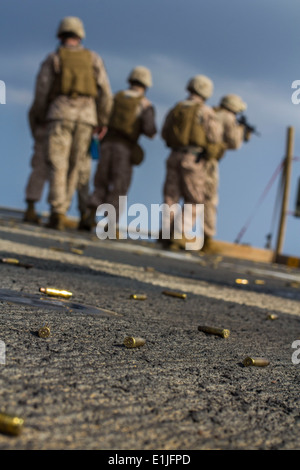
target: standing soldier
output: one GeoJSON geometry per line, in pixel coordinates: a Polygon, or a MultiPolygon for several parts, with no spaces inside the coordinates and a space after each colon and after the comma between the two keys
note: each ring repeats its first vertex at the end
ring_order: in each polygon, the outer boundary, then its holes
{"type": "MultiPolygon", "coordinates": [[[[215,234],[215,220],[207,217],[206,208],[207,204],[216,204],[214,190],[217,180],[217,162],[216,158],[222,147],[222,128],[213,109],[204,103],[213,94],[213,82],[207,77],[203,75],[198,75],[189,80],[187,87],[188,95],[187,99],[176,104],[167,115],[162,128],[162,137],[171,149],[171,153],[167,161],[167,172],[163,190],[165,203],[170,207],[183,199],[185,204],[191,204],[193,209],[189,228],[192,228],[196,220],[196,204],[204,204],[204,239],[215,234]],[[212,183],[207,184],[208,180],[212,183]]],[[[174,214],[170,213],[170,221],[163,221],[163,225],[169,222],[171,226],[171,240],[174,236],[174,214]]],[[[169,244],[170,240],[162,240],[165,245],[169,244]]]]}
{"type": "Polygon", "coordinates": [[[236,116],[247,109],[247,105],[240,96],[233,94],[228,94],[221,99],[219,106],[214,108],[223,127],[223,136],[224,148],[218,157],[219,161],[223,157],[226,150],[233,149],[239,149],[243,141],[248,141],[250,137],[250,131],[244,125],[239,123],[236,116]]]}
{"type": "MultiPolygon", "coordinates": [[[[31,161],[32,170],[28,179],[25,192],[27,206],[23,221],[35,224],[41,224],[41,219],[35,209],[35,204],[40,201],[45,184],[49,182],[50,169],[47,158],[47,123],[41,124],[37,124],[35,123],[31,108],[29,112],[29,121],[32,135],[34,139],[34,149],[31,161]]],[[[85,167],[80,169],[78,179],[77,189],[78,193],[78,206],[79,212],[83,214],[86,210],[89,193],[89,181],[91,169],[91,159],[87,158],[84,163],[85,167]]],[[[74,227],[74,224],[65,219],[66,226],[74,227]]],[[[68,202],[71,206],[72,199],[68,202]]]]}
{"type": "Polygon", "coordinates": [[[233,94],[228,94],[222,98],[218,107],[213,107],[221,124],[223,129],[222,138],[223,143],[220,147],[220,150],[216,156],[214,163],[214,172],[212,175],[208,172],[205,184],[206,187],[205,192],[210,192],[212,197],[208,199],[205,208],[205,217],[211,226],[211,230],[207,231],[203,249],[208,251],[211,246],[211,242],[212,238],[215,233],[218,198],[218,188],[219,174],[218,163],[224,155],[227,150],[235,150],[241,147],[243,141],[249,141],[251,133],[249,131],[245,126],[237,121],[237,115],[247,109],[247,105],[240,96],[233,94]]]}
{"type": "Polygon", "coordinates": [[[50,167],[50,182],[49,201],[51,208],[49,227],[61,230],[65,227],[67,212],[75,190],[79,184],[79,175],[87,181],[80,181],[81,186],[87,183],[91,172],[84,170],[90,167],[88,151],[93,130],[97,126],[100,137],[105,131],[111,108],[112,98],[109,80],[101,57],[82,46],[81,42],[85,35],[84,27],[80,19],[75,17],[66,17],[60,23],[57,33],[60,43],[58,50],[48,55],[42,65],[37,78],[34,102],[32,108],[35,123],[40,124],[47,120],[47,156],[50,167]]]}
{"type": "Polygon", "coordinates": [[[119,92],[115,96],[107,133],[101,144],[101,155],[94,179],[94,190],[89,201],[89,210],[86,217],[81,224],[82,229],[91,230],[96,224],[95,219],[97,207],[102,204],[110,204],[116,209],[116,222],[120,218],[119,196],[126,196],[130,186],[132,176],[133,166],[141,163],[143,159],[143,150],[138,144],[138,140],[141,134],[151,138],[157,133],[154,107],[145,95],[147,89],[152,86],[152,79],[150,70],[142,66],[137,66],[131,72],[128,78],[129,88],[119,92]]]}

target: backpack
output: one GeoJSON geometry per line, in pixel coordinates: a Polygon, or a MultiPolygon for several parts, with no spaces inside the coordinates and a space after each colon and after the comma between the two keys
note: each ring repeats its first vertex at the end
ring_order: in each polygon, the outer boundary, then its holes
{"type": "Polygon", "coordinates": [[[189,146],[196,146],[205,147],[207,142],[205,131],[201,123],[200,119],[197,119],[197,115],[201,105],[192,101],[182,101],[184,102],[177,103],[168,116],[169,122],[165,135],[167,146],[174,149],[177,148],[189,146]]]}
{"type": "Polygon", "coordinates": [[[116,131],[117,133],[131,141],[131,142],[136,143],[140,134],[140,123],[138,118],[137,120],[138,112],[138,108],[141,102],[142,96],[133,96],[125,91],[121,91],[116,94],[114,98],[114,102],[113,107],[108,126],[110,130],[116,131]]]}

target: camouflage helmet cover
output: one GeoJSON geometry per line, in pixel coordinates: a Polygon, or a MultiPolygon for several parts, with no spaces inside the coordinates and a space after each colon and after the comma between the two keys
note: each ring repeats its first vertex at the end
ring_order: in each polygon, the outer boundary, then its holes
{"type": "Polygon", "coordinates": [[[201,96],[206,100],[206,99],[210,98],[213,92],[213,83],[207,76],[201,75],[197,75],[190,79],[187,85],[186,89],[191,92],[197,94],[201,96]]]}
{"type": "Polygon", "coordinates": [[[66,17],[62,19],[59,25],[57,32],[57,37],[64,33],[72,33],[76,35],[82,40],[85,36],[85,32],[84,27],[82,22],[79,18],[69,16],[71,17],[66,17]]]}
{"type": "Polygon", "coordinates": [[[128,77],[128,82],[135,81],[139,82],[147,88],[152,86],[152,78],[151,73],[149,69],[143,66],[136,66],[130,73],[128,77]]]}
{"type": "Polygon", "coordinates": [[[239,113],[245,111],[247,108],[247,104],[244,102],[240,96],[233,94],[228,94],[221,99],[221,101],[220,105],[229,110],[235,113],[239,113]]]}

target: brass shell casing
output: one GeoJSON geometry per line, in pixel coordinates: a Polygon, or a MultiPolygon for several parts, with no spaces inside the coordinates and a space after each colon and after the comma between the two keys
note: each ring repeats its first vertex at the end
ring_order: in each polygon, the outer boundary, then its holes
{"type": "Polygon", "coordinates": [[[73,294],[70,292],[63,290],[59,290],[52,288],[39,288],[39,291],[46,294],[47,295],[55,297],[70,298],[73,294]]]}
{"type": "Polygon", "coordinates": [[[246,279],[239,279],[239,278],[234,281],[238,284],[246,285],[250,282],[246,279]]]}
{"type": "Polygon", "coordinates": [[[10,258],[2,258],[2,260],[1,261],[6,264],[19,264],[19,260],[18,259],[10,258]]]}
{"type": "Polygon", "coordinates": [[[139,300],[146,300],[147,298],[147,296],[142,294],[134,294],[130,295],[131,300],[132,299],[139,300]]]}
{"type": "Polygon", "coordinates": [[[275,314],[268,314],[267,319],[270,320],[275,320],[279,317],[275,314]]]}
{"type": "Polygon", "coordinates": [[[3,413],[0,413],[0,432],[7,434],[14,435],[19,435],[23,429],[24,421],[23,419],[18,417],[3,413]]]}
{"type": "Polygon", "coordinates": [[[41,327],[38,331],[38,336],[41,338],[48,338],[50,336],[51,332],[49,327],[48,326],[45,326],[41,327]]]}
{"type": "Polygon", "coordinates": [[[228,338],[230,335],[230,330],[226,329],[218,328],[207,326],[198,326],[198,330],[206,333],[215,335],[220,336],[223,338],[228,338]]]}
{"type": "Polygon", "coordinates": [[[171,296],[183,299],[186,299],[187,295],[188,294],[176,292],[170,291],[163,291],[162,293],[165,295],[171,296]]]}
{"type": "Polygon", "coordinates": [[[265,367],[269,365],[270,363],[270,361],[264,358],[258,358],[246,357],[243,362],[243,365],[246,367],[252,366],[261,367],[265,367]]]}
{"type": "Polygon", "coordinates": [[[134,348],[143,346],[146,342],[146,340],[142,338],[138,337],[131,337],[127,336],[129,337],[125,337],[123,344],[128,348],[134,348]]]}

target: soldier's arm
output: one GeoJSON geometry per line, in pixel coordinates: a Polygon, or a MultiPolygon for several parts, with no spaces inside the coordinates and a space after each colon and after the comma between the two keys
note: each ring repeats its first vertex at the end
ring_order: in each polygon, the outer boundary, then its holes
{"type": "Polygon", "coordinates": [[[101,127],[107,126],[109,119],[112,107],[113,101],[113,97],[111,89],[110,83],[106,69],[103,60],[96,53],[92,52],[95,75],[98,91],[98,95],[96,99],[97,112],[98,124],[101,127]]]}
{"type": "Polygon", "coordinates": [[[163,124],[161,132],[162,139],[166,141],[167,139],[167,134],[169,127],[171,118],[172,110],[169,110],[163,124]]]}
{"type": "Polygon", "coordinates": [[[155,110],[153,106],[150,101],[146,98],[143,99],[142,105],[143,107],[141,115],[141,130],[144,135],[150,138],[152,138],[156,135],[157,131],[157,129],[155,121],[155,110]]]}
{"type": "Polygon", "coordinates": [[[205,110],[204,108],[203,124],[206,129],[206,134],[207,138],[210,143],[221,143],[223,140],[223,127],[216,114],[212,109],[208,108],[206,108],[205,110]]]}
{"type": "Polygon", "coordinates": [[[227,148],[232,150],[240,148],[244,139],[244,126],[237,123],[236,119],[234,115],[229,115],[228,118],[224,124],[224,132],[223,137],[224,141],[227,145],[227,148]]]}
{"type": "Polygon", "coordinates": [[[36,124],[40,124],[45,122],[47,112],[49,104],[49,100],[54,80],[53,54],[50,54],[42,64],[38,73],[35,86],[34,100],[30,109],[29,114],[29,119],[31,130],[33,131],[36,124]]]}

